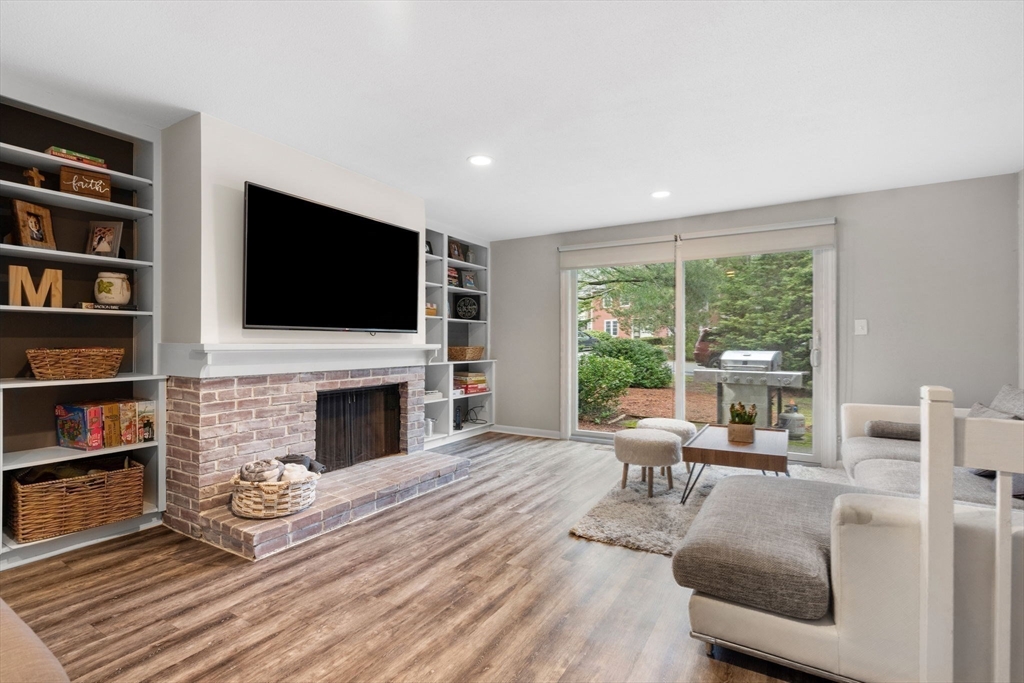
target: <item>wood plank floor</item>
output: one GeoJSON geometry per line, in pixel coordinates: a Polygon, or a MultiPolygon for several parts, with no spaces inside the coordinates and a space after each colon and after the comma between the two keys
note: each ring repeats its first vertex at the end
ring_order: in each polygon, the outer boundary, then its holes
{"type": "Polygon", "coordinates": [[[471,478],[253,564],[162,527],[0,573],[0,595],[43,638],[76,681],[302,681],[640,681],[819,682],[817,678],[718,648],[714,659],[705,657],[703,644],[688,638],[687,591],[674,584],[668,558],[570,537],[567,530],[617,482],[621,471],[608,446],[489,434],[439,449],[472,457],[471,478]]]}

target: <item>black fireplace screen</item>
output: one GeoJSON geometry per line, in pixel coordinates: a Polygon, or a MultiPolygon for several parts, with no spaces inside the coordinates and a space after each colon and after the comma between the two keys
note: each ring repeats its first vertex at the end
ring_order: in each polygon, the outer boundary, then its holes
{"type": "Polygon", "coordinates": [[[368,460],[400,452],[401,407],[399,385],[390,385],[383,387],[318,393],[316,412],[316,460],[325,465],[329,471],[344,468],[368,460]]]}

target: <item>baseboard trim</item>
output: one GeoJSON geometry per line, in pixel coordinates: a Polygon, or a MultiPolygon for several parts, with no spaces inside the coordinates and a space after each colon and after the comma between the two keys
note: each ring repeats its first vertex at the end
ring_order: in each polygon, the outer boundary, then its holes
{"type": "Polygon", "coordinates": [[[559,440],[562,439],[560,432],[556,430],[545,430],[512,426],[494,425],[491,429],[492,432],[514,435],[535,437],[559,440]]]}

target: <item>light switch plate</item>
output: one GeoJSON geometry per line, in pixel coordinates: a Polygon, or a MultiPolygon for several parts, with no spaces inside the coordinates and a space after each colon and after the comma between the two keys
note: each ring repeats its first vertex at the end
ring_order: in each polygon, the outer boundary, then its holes
{"type": "Polygon", "coordinates": [[[859,336],[868,334],[868,321],[865,319],[856,319],[854,322],[854,334],[859,336]]]}

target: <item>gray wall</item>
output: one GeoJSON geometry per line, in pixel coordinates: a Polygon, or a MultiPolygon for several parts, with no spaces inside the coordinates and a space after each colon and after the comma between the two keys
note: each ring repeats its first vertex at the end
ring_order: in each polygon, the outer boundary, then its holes
{"type": "Polygon", "coordinates": [[[916,403],[921,384],[942,384],[955,389],[957,406],[970,406],[975,400],[987,403],[1004,383],[1015,383],[1018,375],[1018,174],[853,195],[709,215],[504,241],[492,242],[492,345],[500,373],[496,424],[524,429],[559,430],[559,346],[560,320],[557,246],[837,216],[839,239],[839,402],[916,403]],[[868,318],[870,335],[853,337],[853,319],[868,318]]]}

